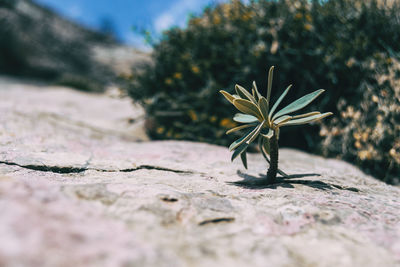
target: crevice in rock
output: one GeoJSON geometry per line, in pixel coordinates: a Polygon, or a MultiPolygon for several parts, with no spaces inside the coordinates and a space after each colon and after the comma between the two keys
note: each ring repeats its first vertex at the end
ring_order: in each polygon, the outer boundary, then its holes
{"type": "Polygon", "coordinates": [[[176,202],[179,200],[176,198],[165,196],[161,198],[162,201],[167,202],[176,202]]]}
{"type": "Polygon", "coordinates": [[[135,168],[125,169],[119,170],[119,172],[130,172],[143,169],[152,170],[168,171],[169,172],[180,173],[193,174],[193,172],[192,171],[178,170],[161,167],[157,166],[147,165],[141,165],[135,168]]]}
{"type": "Polygon", "coordinates": [[[13,166],[17,166],[23,168],[37,171],[50,172],[66,174],[71,173],[79,173],[83,172],[87,170],[86,168],[70,167],[56,166],[36,165],[31,164],[27,165],[22,165],[17,163],[4,161],[0,161],[0,164],[10,165],[13,166]]]}
{"type": "Polygon", "coordinates": [[[36,165],[30,164],[24,165],[12,162],[4,161],[0,161],[0,164],[15,166],[31,170],[47,172],[59,173],[63,174],[76,173],[81,173],[86,171],[91,170],[102,172],[132,172],[144,169],[150,170],[154,170],[165,171],[184,174],[194,174],[190,171],[180,170],[171,169],[157,166],[147,165],[141,165],[137,167],[133,168],[116,170],[111,169],[109,170],[105,169],[101,169],[82,167],[72,167],[58,166],[36,165]]]}
{"type": "Polygon", "coordinates": [[[199,226],[201,226],[209,224],[213,224],[223,222],[232,222],[236,219],[232,217],[224,217],[222,218],[218,218],[207,220],[201,221],[203,222],[198,223],[199,226]]]}

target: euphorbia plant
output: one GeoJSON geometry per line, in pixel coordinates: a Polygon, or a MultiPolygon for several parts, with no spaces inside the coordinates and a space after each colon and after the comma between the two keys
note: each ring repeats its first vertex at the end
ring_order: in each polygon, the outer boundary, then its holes
{"type": "Polygon", "coordinates": [[[223,90],[220,91],[228,101],[232,103],[241,113],[237,113],[232,120],[244,124],[227,131],[227,134],[247,128],[251,128],[242,137],[232,143],[229,148],[233,152],[232,161],[240,155],[245,169],[247,165],[246,151],[251,143],[258,138],[258,145],[264,157],[269,163],[269,167],[265,181],[266,184],[272,184],[276,182],[276,178],[277,172],[284,177],[288,176],[278,168],[278,148],[279,130],[281,126],[299,125],[309,123],[326,117],[333,114],[331,112],[321,113],[317,111],[296,115],[288,115],[305,107],[321,94],[324,90],[320,89],[304,96],[298,99],[279,111],[275,112],[277,108],[292,86],[290,84],[271,108],[269,104],[272,85],[274,67],[272,66],[269,71],[268,77],[267,94],[266,98],[259,93],[255,82],[253,81],[252,94],[238,84],[235,87],[236,94],[232,95],[223,90]]]}

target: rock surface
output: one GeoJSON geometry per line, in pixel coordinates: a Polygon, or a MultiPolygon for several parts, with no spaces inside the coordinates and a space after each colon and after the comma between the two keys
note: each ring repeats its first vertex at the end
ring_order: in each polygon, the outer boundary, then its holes
{"type": "Polygon", "coordinates": [[[53,88],[2,82],[0,86],[0,253],[0,266],[242,266],[400,266],[400,189],[383,183],[364,174],[350,164],[335,159],[326,159],[290,149],[281,149],[280,167],[290,174],[295,174],[290,181],[265,188],[253,184],[267,168],[261,156],[256,154],[249,156],[249,170],[243,170],[239,162],[231,163],[228,148],[199,143],[170,141],[160,142],[134,142],[143,139],[143,134],[128,126],[127,119],[141,117],[142,111],[132,108],[128,100],[112,99],[103,95],[90,95],[63,88],[53,88]]]}

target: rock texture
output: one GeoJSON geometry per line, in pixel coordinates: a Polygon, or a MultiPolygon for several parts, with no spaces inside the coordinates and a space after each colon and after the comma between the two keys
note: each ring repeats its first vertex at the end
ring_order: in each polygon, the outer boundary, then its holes
{"type": "Polygon", "coordinates": [[[326,159],[290,149],[281,149],[280,168],[293,175],[290,181],[266,187],[257,186],[254,182],[267,170],[261,155],[254,154],[249,156],[249,170],[244,170],[238,162],[230,163],[228,148],[200,143],[170,141],[160,142],[135,142],[135,131],[127,127],[127,117],[135,118],[142,111],[135,111],[123,100],[74,92],[64,88],[40,88],[8,82],[0,84],[0,248],[0,266],[249,266],[400,266],[400,189],[383,183],[364,174],[350,164],[335,159],[326,159]]]}

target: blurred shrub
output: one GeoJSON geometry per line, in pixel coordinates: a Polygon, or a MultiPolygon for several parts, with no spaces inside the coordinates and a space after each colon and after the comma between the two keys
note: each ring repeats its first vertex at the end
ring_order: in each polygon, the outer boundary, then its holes
{"type": "MultiPolygon", "coordinates": [[[[278,69],[273,86],[272,98],[279,95],[289,82],[294,84],[291,96],[286,99],[286,103],[321,87],[327,89],[326,94],[317,105],[310,109],[329,110],[340,116],[342,109],[348,106],[359,107],[366,96],[365,84],[369,84],[371,94],[379,95],[381,85],[376,82],[376,70],[367,65],[377,57],[382,57],[383,62],[390,57],[388,49],[395,52],[400,51],[400,7],[396,3],[388,7],[379,1],[345,0],[310,1],[306,0],[286,0],[274,1],[260,0],[251,2],[247,5],[237,1],[206,8],[202,14],[191,18],[186,29],[173,28],[165,32],[163,38],[154,45],[153,62],[133,78],[129,92],[133,99],[142,102],[148,114],[147,129],[151,137],[158,139],[173,138],[211,142],[225,145],[233,140],[219,138],[224,134],[224,129],[234,125],[230,115],[234,109],[216,93],[222,88],[232,93],[235,82],[250,88],[250,81],[255,80],[261,93],[265,93],[266,69],[274,64],[278,69]]],[[[353,159],[358,152],[347,154],[342,151],[332,151],[327,136],[321,133],[319,124],[306,129],[292,128],[287,131],[297,131],[296,138],[281,138],[288,141],[281,145],[301,148],[312,152],[318,148],[328,155],[341,155],[348,159],[353,159]],[[318,145],[322,142],[328,147],[323,149],[318,145]]],[[[348,119],[338,116],[337,120],[323,122],[343,127],[348,124],[348,119]]],[[[369,159],[360,164],[368,166],[369,159]]],[[[289,132],[282,131],[282,135],[289,135],[289,132]]],[[[384,147],[375,147],[382,152],[384,147]]],[[[379,64],[384,69],[389,66],[379,64]]],[[[361,125],[367,122],[359,121],[361,125]]]]}
{"type": "Polygon", "coordinates": [[[390,183],[399,184],[400,174],[400,57],[387,57],[383,54],[377,54],[374,59],[364,62],[365,68],[376,72],[374,76],[369,80],[360,85],[359,89],[363,90],[364,94],[356,106],[342,98],[338,104],[341,111],[336,118],[333,119],[329,125],[324,125],[321,129],[320,134],[325,137],[321,147],[324,155],[329,156],[340,156],[346,160],[356,163],[364,169],[390,183]]]}

